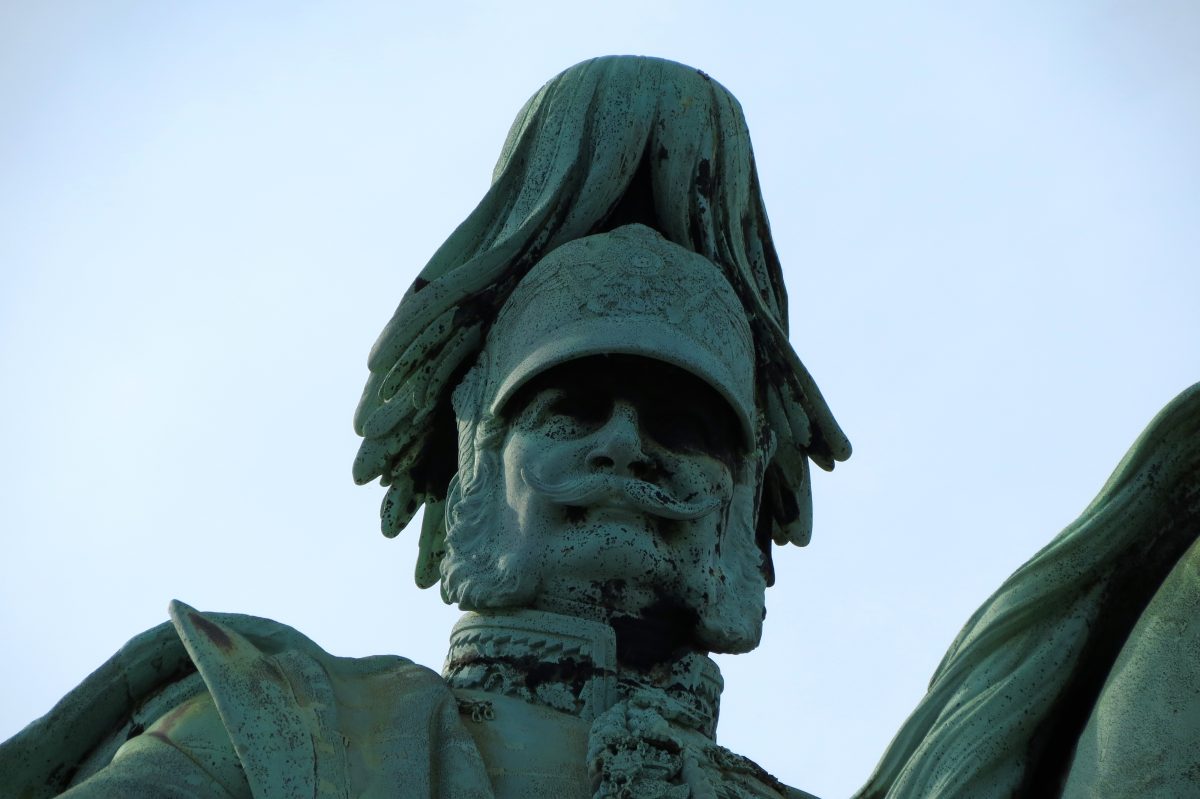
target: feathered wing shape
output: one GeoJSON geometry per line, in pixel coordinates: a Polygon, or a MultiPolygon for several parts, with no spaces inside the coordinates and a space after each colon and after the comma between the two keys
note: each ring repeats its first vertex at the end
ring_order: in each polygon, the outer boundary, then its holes
{"type": "Polygon", "coordinates": [[[1200,534],[1200,386],[1188,388],[1156,416],[1082,515],[1018,570],[970,617],[933,675],[928,693],[898,732],[867,783],[854,799],[945,799],[968,796],[983,799],[1035,795],[1061,777],[1083,725],[1126,636],[1166,576],[1200,534]]]}
{"type": "MultiPolygon", "coordinates": [[[[745,306],[756,340],[760,395],[767,425],[778,441],[775,457],[767,471],[762,512],[770,522],[770,533],[777,542],[806,543],[811,529],[807,458],[827,469],[850,455],[850,446],[809,374],[788,343],[786,295],[761,196],[745,121],[735,98],[705,74],[673,62],[641,57],[604,57],[581,63],[548,82],[521,110],[507,138],[486,196],[427,263],[376,342],[369,359],[370,375],[355,416],[355,429],[364,437],[352,473],[360,485],[378,477],[389,487],[381,512],[383,532],[391,537],[404,527],[422,503],[443,500],[455,466],[454,426],[448,395],[482,345],[490,324],[518,281],[550,250],[572,240],[635,220],[656,228],[667,238],[702,255],[722,267],[745,306]],[[638,197],[640,218],[617,219],[638,191],[652,196],[638,197]]],[[[425,522],[423,551],[443,532],[441,518],[425,522]]]]}

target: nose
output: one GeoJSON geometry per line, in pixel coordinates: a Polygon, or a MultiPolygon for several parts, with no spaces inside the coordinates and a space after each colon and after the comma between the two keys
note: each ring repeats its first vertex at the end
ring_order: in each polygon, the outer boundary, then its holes
{"type": "Polygon", "coordinates": [[[619,475],[645,479],[651,468],[651,459],[643,452],[637,410],[627,402],[619,400],[614,405],[612,413],[608,420],[594,435],[594,444],[587,456],[588,467],[594,471],[612,472],[619,475]]]}

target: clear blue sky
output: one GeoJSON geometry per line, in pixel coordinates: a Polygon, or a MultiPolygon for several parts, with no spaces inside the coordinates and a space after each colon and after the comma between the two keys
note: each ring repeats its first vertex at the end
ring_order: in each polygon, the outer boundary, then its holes
{"type": "Polygon", "coordinates": [[[719,739],[788,782],[827,798],[846,796],[864,780],[965,618],[1009,573],[1081,511],[1152,414],[1200,375],[1200,9],[1188,0],[1154,2],[684,3],[639,2],[448,4],[409,12],[402,3],[6,3],[0,10],[0,634],[0,739],[19,730],[136,633],[161,621],[172,596],[201,608],[266,615],[297,627],[335,654],[398,653],[438,667],[455,611],[412,585],[416,535],[386,541],[376,530],[381,489],[351,484],[352,412],[364,381],[366,352],[417,270],[481,197],[512,116],[541,82],[584,57],[623,52],[664,56],[705,69],[743,101],[791,298],[793,341],[856,446],[853,459],[815,482],[816,531],[810,548],[780,551],[763,647],[722,663],[727,685],[719,739]]]}

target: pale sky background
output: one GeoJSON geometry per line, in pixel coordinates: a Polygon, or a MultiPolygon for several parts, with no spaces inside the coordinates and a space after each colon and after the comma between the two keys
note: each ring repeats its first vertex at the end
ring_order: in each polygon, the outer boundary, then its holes
{"type": "Polygon", "coordinates": [[[366,376],[366,353],[418,269],[482,196],[509,124],[524,100],[555,73],[585,58],[614,52],[659,55],[703,68],[741,99],[751,130],[767,205],[791,294],[793,341],[855,445],[855,457],[815,483],[816,532],[809,548],[778,551],[764,644],[754,654],[720,659],[727,683],[719,739],[791,784],[833,799],[862,784],[962,623],[1002,580],[1081,511],[1154,412],[1200,376],[1200,5],[1188,0],[720,4],[699,2],[517,3],[313,3],[6,2],[0,6],[0,381],[0,739],[15,733],[137,633],[164,620],[167,600],[270,617],[297,627],[336,655],[396,653],[438,668],[456,611],[412,586],[416,530],[389,542],[378,533],[379,487],[354,487],[349,469],[357,444],[349,420],[366,376]]]}

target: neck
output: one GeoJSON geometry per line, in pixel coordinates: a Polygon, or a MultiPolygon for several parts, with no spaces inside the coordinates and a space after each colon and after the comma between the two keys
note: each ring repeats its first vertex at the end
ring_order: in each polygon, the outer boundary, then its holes
{"type": "Polygon", "coordinates": [[[641,701],[654,701],[664,716],[713,739],[723,682],[716,664],[702,653],[687,652],[647,666],[633,667],[618,660],[614,628],[602,621],[537,610],[467,612],[454,628],[442,675],[453,688],[480,690],[514,697],[592,721],[618,702],[636,696],[641,701]]]}

